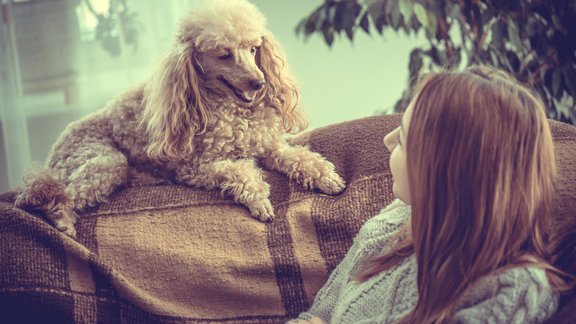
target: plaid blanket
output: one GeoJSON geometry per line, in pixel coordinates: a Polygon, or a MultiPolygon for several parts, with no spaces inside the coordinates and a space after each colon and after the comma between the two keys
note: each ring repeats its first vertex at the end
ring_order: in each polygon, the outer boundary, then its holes
{"type": "MultiPolygon", "coordinates": [[[[247,210],[217,192],[172,185],[162,185],[121,189],[106,203],[82,215],[77,225],[78,237],[74,240],[62,235],[41,217],[13,207],[14,193],[0,195],[0,322],[16,323],[282,323],[308,308],[315,294],[347,251],[355,234],[364,221],[392,201],[391,178],[388,168],[388,154],[382,144],[383,135],[398,125],[399,115],[367,118],[311,131],[296,138],[295,142],[309,146],[335,163],[338,171],[347,181],[347,190],[337,197],[305,190],[277,172],[266,172],[266,179],[271,185],[271,199],[277,216],[274,222],[265,224],[252,219],[247,210]]],[[[576,222],[576,194],[573,188],[576,181],[576,129],[554,122],[555,137],[563,181],[558,193],[562,200],[558,221],[563,226],[576,222]]],[[[566,305],[553,322],[576,322],[576,301],[567,299],[566,305]]]]}

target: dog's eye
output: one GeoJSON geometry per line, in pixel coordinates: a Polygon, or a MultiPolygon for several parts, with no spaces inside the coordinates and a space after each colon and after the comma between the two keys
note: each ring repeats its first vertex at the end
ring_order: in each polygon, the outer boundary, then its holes
{"type": "Polygon", "coordinates": [[[254,54],[257,52],[258,48],[259,47],[254,46],[252,47],[251,48],[251,53],[254,54]]]}
{"type": "Polygon", "coordinates": [[[227,60],[231,58],[233,56],[229,53],[225,53],[227,54],[224,54],[218,57],[221,60],[227,60]]]}

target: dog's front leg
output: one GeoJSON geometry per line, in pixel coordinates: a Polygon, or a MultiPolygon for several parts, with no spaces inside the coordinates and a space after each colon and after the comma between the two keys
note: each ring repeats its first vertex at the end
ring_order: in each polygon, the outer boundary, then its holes
{"type": "Polygon", "coordinates": [[[256,165],[254,160],[248,159],[242,159],[240,160],[221,160],[200,165],[198,168],[194,168],[183,166],[176,169],[176,181],[192,186],[210,189],[219,188],[225,193],[232,195],[235,201],[244,205],[249,209],[252,216],[257,219],[264,222],[271,221],[275,215],[269,198],[270,192],[269,186],[263,179],[261,170],[256,165]]]}
{"type": "Polygon", "coordinates": [[[316,188],[327,194],[337,194],[343,191],[345,187],[345,181],[335,172],[335,166],[321,155],[315,152],[310,151],[308,148],[300,146],[291,146],[285,142],[278,142],[272,147],[262,161],[267,167],[287,174],[289,178],[295,180],[299,183],[311,189],[316,188]]]}

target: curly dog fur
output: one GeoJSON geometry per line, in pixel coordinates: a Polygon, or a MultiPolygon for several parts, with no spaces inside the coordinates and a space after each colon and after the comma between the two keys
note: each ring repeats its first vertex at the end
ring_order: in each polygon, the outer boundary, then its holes
{"type": "Polygon", "coordinates": [[[335,194],[344,190],[344,181],[336,172],[333,164],[305,147],[291,146],[285,140],[285,133],[294,133],[306,127],[306,120],[298,105],[299,89],[286,64],[285,56],[272,36],[265,28],[266,19],[256,7],[244,0],[203,1],[181,20],[174,44],[158,68],[147,82],[115,98],[103,108],[68,126],[53,147],[45,168],[28,172],[16,200],[16,205],[23,208],[41,210],[58,229],[71,236],[75,236],[76,215],[86,208],[102,202],[117,189],[129,183],[131,170],[135,168],[162,174],[173,182],[208,189],[218,188],[248,208],[252,216],[262,221],[270,221],[275,215],[269,199],[269,186],[264,180],[257,161],[270,169],[279,171],[308,188],[316,188],[328,194],[335,194]]]}

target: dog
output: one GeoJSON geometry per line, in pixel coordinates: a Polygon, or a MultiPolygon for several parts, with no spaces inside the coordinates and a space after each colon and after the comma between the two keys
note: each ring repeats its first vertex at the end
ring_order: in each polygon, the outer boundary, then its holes
{"type": "Polygon", "coordinates": [[[286,63],[285,54],[266,27],[266,18],[254,5],[244,0],[204,0],[181,19],[174,43],[161,63],[148,80],[111,100],[105,107],[67,126],[51,149],[46,166],[25,173],[23,186],[19,190],[14,204],[21,208],[41,211],[57,229],[72,237],[76,235],[74,227],[78,213],[105,201],[117,189],[130,184],[130,169],[144,166],[152,173],[163,174],[173,182],[195,187],[220,190],[248,208],[251,215],[261,221],[271,221],[275,214],[269,198],[270,188],[264,180],[258,162],[268,169],[280,171],[305,187],[329,194],[340,194],[345,188],[345,181],[335,172],[335,166],[319,154],[301,146],[289,145],[285,135],[299,132],[307,126],[307,121],[299,106],[299,88],[286,63]]]}

